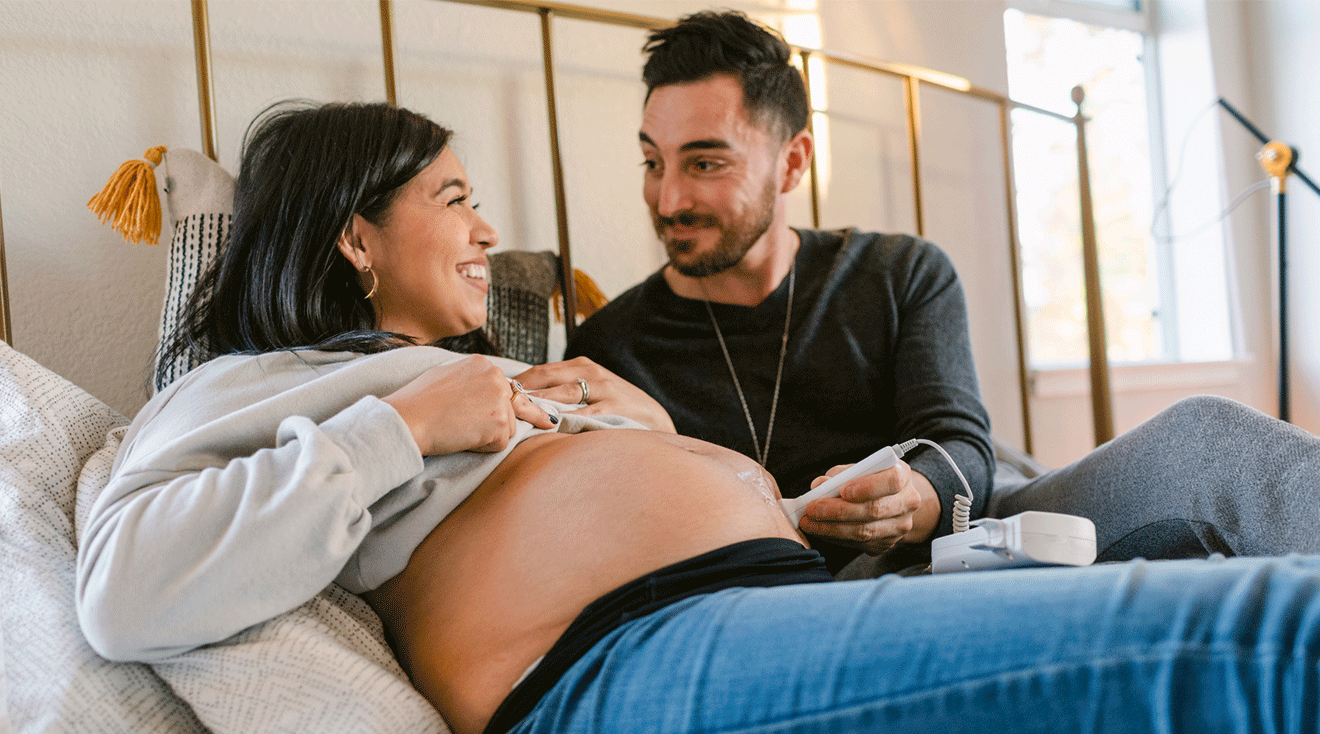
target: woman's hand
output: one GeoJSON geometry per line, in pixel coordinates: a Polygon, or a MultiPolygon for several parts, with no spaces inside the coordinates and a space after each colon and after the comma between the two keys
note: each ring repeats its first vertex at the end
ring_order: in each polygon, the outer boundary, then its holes
{"type": "Polygon", "coordinates": [[[514,389],[501,370],[483,356],[473,356],[433,367],[382,400],[397,410],[409,428],[423,456],[447,454],[463,451],[496,452],[505,448],[517,429],[516,420],[522,419],[540,428],[552,428],[554,423],[546,412],[514,389]]]}
{"type": "Polygon", "coordinates": [[[587,403],[576,412],[589,415],[618,415],[633,419],[651,429],[672,433],[676,432],[672,421],[663,407],[642,390],[585,357],[578,357],[571,360],[535,366],[516,377],[528,390],[537,392],[537,396],[566,404],[587,403]]]}

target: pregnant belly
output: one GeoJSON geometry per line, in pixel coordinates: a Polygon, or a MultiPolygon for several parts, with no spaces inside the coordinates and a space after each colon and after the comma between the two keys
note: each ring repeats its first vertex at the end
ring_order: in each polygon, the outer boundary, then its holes
{"type": "Polygon", "coordinates": [[[592,600],[633,579],[664,566],[738,541],[764,537],[783,537],[803,541],[778,508],[778,488],[756,463],[741,454],[689,438],[645,431],[613,430],[570,435],[550,434],[533,437],[517,447],[492,475],[420,545],[403,573],[367,597],[384,620],[395,649],[416,686],[442,711],[456,732],[479,731],[525,668],[548,650],[573,619],[592,600]]]}

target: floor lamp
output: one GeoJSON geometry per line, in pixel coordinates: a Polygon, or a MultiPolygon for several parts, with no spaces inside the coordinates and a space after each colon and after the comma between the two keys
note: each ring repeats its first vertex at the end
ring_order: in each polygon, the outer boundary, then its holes
{"type": "Polygon", "coordinates": [[[1271,189],[1276,199],[1277,223],[1279,343],[1278,375],[1279,419],[1290,422],[1288,355],[1286,225],[1286,179],[1289,174],[1294,174],[1319,196],[1320,188],[1296,166],[1297,151],[1285,144],[1267,136],[1255,125],[1230,104],[1221,97],[1217,102],[1246,129],[1262,143],[1263,147],[1256,156],[1271,179],[1271,189]]]}

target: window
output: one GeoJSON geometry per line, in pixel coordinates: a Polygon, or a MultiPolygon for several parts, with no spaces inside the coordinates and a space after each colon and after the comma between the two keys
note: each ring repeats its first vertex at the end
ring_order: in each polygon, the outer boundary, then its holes
{"type": "MultiPolygon", "coordinates": [[[[1147,21],[1148,12],[1131,0],[1064,2],[1059,0],[1013,0],[1004,15],[1009,91],[1014,100],[1072,117],[1071,87],[1080,84],[1087,94],[1082,109],[1089,120],[1086,131],[1110,362],[1168,362],[1190,359],[1226,359],[1232,356],[1224,263],[1203,263],[1196,281],[1183,276],[1188,267],[1176,261],[1176,242],[1153,224],[1167,214],[1167,189],[1155,46],[1147,21]],[[1194,329],[1179,309],[1197,311],[1194,329]]],[[[1012,113],[1012,135],[1031,366],[1038,369],[1078,365],[1088,360],[1080,235],[1075,126],[1020,108],[1012,113]]]]}

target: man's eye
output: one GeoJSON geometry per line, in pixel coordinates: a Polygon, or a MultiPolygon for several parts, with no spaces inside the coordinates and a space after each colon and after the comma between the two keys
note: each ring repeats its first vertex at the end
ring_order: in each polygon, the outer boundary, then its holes
{"type": "Polygon", "coordinates": [[[693,163],[693,168],[701,172],[709,172],[717,170],[720,166],[719,162],[711,160],[698,160],[693,163]]]}
{"type": "Polygon", "coordinates": [[[448,206],[452,206],[456,204],[461,204],[469,200],[469,195],[461,195],[451,200],[447,203],[448,206]]]}
{"type": "Polygon", "coordinates": [[[650,159],[647,159],[642,162],[642,166],[649,171],[655,171],[658,167],[658,162],[650,159]]]}

